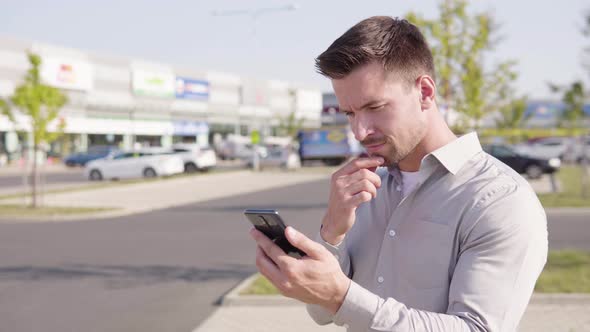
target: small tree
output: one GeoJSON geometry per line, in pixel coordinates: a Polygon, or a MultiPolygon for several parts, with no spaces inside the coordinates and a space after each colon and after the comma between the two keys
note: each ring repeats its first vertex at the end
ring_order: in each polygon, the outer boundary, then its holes
{"type": "Polygon", "coordinates": [[[498,39],[493,38],[498,27],[492,15],[486,12],[470,15],[467,11],[468,0],[442,0],[439,6],[439,17],[434,19],[426,19],[412,12],[406,15],[407,19],[422,28],[432,50],[437,74],[438,89],[444,105],[449,109],[454,109],[464,116],[459,127],[470,126],[477,128],[482,117],[513,101],[514,96],[506,95],[508,99],[499,100],[498,96],[501,90],[505,90],[517,79],[516,72],[511,68],[515,65],[515,61],[506,61],[496,64],[490,71],[484,70],[486,52],[493,51],[498,39]]]}
{"type": "MultiPolygon", "coordinates": [[[[38,207],[38,188],[39,171],[37,164],[37,155],[41,147],[45,144],[49,144],[58,138],[62,135],[65,127],[65,121],[59,121],[56,130],[52,132],[49,131],[49,125],[56,121],[59,115],[59,110],[67,101],[67,97],[58,89],[46,85],[41,82],[40,74],[41,58],[37,54],[29,53],[28,57],[31,67],[28,71],[22,84],[18,86],[10,100],[19,111],[30,119],[33,148],[32,179],[31,185],[32,203],[32,207],[38,207]]],[[[3,111],[15,124],[15,116],[4,102],[3,111]]]]}
{"type": "Polygon", "coordinates": [[[304,119],[303,118],[297,119],[295,112],[296,111],[292,111],[288,116],[279,118],[278,133],[281,135],[288,136],[294,139],[297,137],[297,134],[302,127],[304,119]]]}

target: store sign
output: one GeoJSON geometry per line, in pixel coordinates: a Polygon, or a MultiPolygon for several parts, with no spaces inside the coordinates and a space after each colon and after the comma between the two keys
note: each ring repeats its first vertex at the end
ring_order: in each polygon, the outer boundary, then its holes
{"type": "Polygon", "coordinates": [[[42,61],[40,74],[43,81],[47,84],[58,88],[87,91],[92,90],[93,86],[94,73],[92,65],[88,62],[77,60],[70,60],[51,57],[44,57],[42,61]]]}
{"type": "Polygon", "coordinates": [[[176,98],[186,99],[207,100],[209,97],[209,81],[197,80],[181,77],[176,77],[176,98]]]}
{"type": "Polygon", "coordinates": [[[166,98],[174,98],[175,94],[175,78],[172,72],[157,72],[141,70],[134,70],[132,73],[132,90],[135,95],[166,98]]]}
{"type": "Polygon", "coordinates": [[[204,134],[208,136],[209,130],[209,126],[206,122],[186,121],[174,121],[173,124],[174,129],[172,134],[179,136],[195,136],[204,134]]]}

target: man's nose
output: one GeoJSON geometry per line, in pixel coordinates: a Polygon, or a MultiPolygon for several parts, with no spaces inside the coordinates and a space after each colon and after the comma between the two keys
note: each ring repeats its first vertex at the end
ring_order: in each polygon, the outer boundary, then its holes
{"type": "Polygon", "coordinates": [[[366,118],[361,116],[357,116],[354,120],[354,123],[352,127],[355,137],[358,141],[362,141],[368,136],[374,133],[374,130],[372,125],[366,118]]]}

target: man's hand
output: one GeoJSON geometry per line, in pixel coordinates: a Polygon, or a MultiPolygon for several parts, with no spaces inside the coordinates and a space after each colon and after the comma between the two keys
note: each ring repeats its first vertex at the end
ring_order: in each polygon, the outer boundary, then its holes
{"type": "Polygon", "coordinates": [[[355,219],[355,213],[356,209],[359,205],[376,197],[377,188],[381,187],[381,179],[373,170],[384,162],[383,157],[373,157],[371,158],[360,158],[353,160],[332,175],[330,194],[327,212],[323,219],[321,234],[322,238],[329,243],[336,245],[342,241],[346,233],[353,226],[355,219]]]}
{"type": "Polygon", "coordinates": [[[318,304],[335,314],[341,306],[351,281],[342,271],[339,264],[333,255],[325,248],[291,227],[287,227],[285,234],[291,244],[305,252],[307,256],[299,259],[288,256],[285,252],[262,233],[253,228],[249,233],[257,243],[256,265],[261,273],[284,295],[311,304],[318,304]]]}

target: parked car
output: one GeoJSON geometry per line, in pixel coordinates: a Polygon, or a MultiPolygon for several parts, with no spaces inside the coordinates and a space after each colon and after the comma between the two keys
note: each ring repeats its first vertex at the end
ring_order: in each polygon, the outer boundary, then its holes
{"type": "Polygon", "coordinates": [[[586,158],[586,162],[590,162],[590,136],[586,136],[588,137],[577,138],[574,150],[574,153],[575,161],[579,163],[583,162],[586,158]]]}
{"type": "Polygon", "coordinates": [[[143,178],[153,178],[159,176],[170,176],[184,172],[184,164],[182,158],[170,152],[163,150],[150,149],[146,150],[121,152],[107,156],[106,158],[94,160],[86,164],[85,175],[89,180],[98,181],[105,179],[143,178]]]}
{"type": "Polygon", "coordinates": [[[215,152],[209,147],[202,147],[197,144],[175,144],[172,148],[173,152],[183,159],[184,166],[184,172],[189,173],[200,171],[207,171],[216,166],[217,160],[215,152]]]}
{"type": "Polygon", "coordinates": [[[516,147],[518,151],[526,154],[530,156],[547,159],[554,158],[558,158],[563,161],[576,161],[575,150],[575,141],[569,137],[543,137],[530,140],[524,144],[520,144],[516,147]]]}
{"type": "Polygon", "coordinates": [[[116,153],[118,150],[118,148],[113,146],[107,146],[98,145],[89,147],[86,152],[81,152],[72,154],[67,156],[63,161],[66,166],[71,167],[80,166],[84,166],[90,161],[106,157],[110,154],[116,153]]]}
{"type": "Polygon", "coordinates": [[[527,154],[520,152],[507,145],[501,144],[492,144],[483,146],[483,149],[488,153],[512,168],[517,172],[521,174],[526,174],[529,178],[534,179],[541,177],[544,174],[550,174],[556,172],[561,167],[561,162],[559,158],[541,158],[527,155],[527,154]]]}
{"type": "MultiPolygon", "coordinates": [[[[287,147],[268,147],[265,154],[259,154],[259,166],[261,169],[266,168],[280,168],[288,170],[293,170],[301,168],[301,161],[299,156],[296,152],[291,149],[287,147]]],[[[253,167],[253,159],[251,156],[248,162],[248,167],[253,167]]]]}

